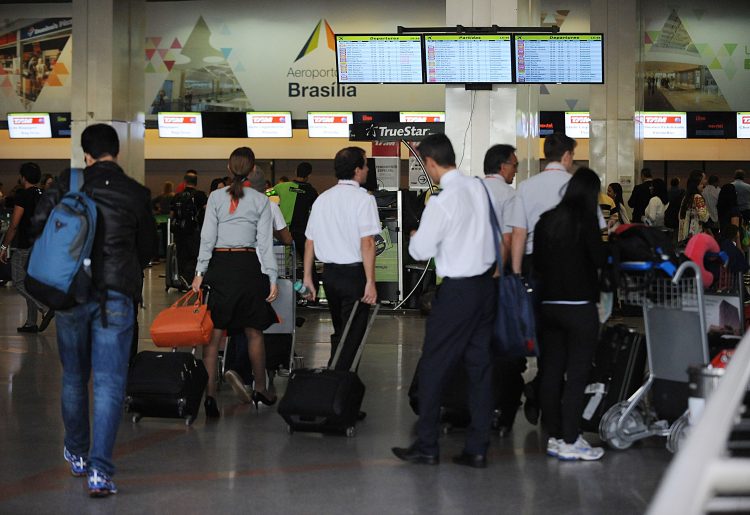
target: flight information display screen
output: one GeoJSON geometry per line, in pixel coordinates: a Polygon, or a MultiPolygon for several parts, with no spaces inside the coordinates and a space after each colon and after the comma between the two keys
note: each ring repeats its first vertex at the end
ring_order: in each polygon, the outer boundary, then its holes
{"type": "Polygon", "coordinates": [[[52,136],[50,117],[49,113],[8,113],[8,120],[9,137],[21,139],[24,138],[51,138],[52,136]]]}
{"type": "Polygon", "coordinates": [[[166,138],[202,138],[203,134],[201,113],[185,112],[161,112],[157,114],[158,120],[158,125],[159,137],[166,138]]]}
{"type": "Polygon", "coordinates": [[[401,84],[408,83],[423,83],[423,75],[422,43],[420,35],[336,35],[337,70],[339,83],[354,84],[383,83],[401,84]]]}
{"type": "Polygon", "coordinates": [[[507,34],[495,34],[491,35],[424,35],[426,67],[426,82],[435,84],[470,83],[512,83],[511,35],[507,34]]]}
{"type": "Polygon", "coordinates": [[[559,83],[600,84],[604,82],[603,65],[603,34],[514,34],[516,83],[559,83]]]}

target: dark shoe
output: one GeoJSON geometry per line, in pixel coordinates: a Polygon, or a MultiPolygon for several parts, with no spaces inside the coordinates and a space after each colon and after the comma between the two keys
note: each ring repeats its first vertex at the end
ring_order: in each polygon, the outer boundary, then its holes
{"type": "Polygon", "coordinates": [[[510,434],[512,430],[512,426],[500,425],[498,427],[498,434],[500,438],[507,438],[510,434]]]}
{"type": "Polygon", "coordinates": [[[258,391],[253,391],[252,396],[252,400],[257,410],[260,403],[264,404],[266,406],[272,406],[277,402],[277,398],[275,395],[271,400],[264,394],[262,394],[258,391]]]}
{"type": "Polygon", "coordinates": [[[416,464],[435,465],[439,465],[439,457],[436,455],[423,454],[417,450],[415,445],[413,445],[408,448],[401,448],[395,447],[391,449],[394,455],[401,460],[416,464]]]}
{"type": "Polygon", "coordinates": [[[39,332],[37,325],[25,325],[17,328],[17,332],[24,333],[35,333],[39,332]]]}
{"type": "Polygon", "coordinates": [[[54,317],[55,315],[55,311],[51,309],[48,309],[48,310],[43,317],[41,322],[38,328],[38,332],[42,332],[47,328],[54,317]]]}
{"type": "Polygon", "coordinates": [[[456,464],[470,467],[475,468],[487,468],[487,459],[485,454],[470,454],[462,451],[462,454],[452,458],[452,462],[456,464]]]}
{"type": "Polygon", "coordinates": [[[524,405],[524,415],[530,424],[537,425],[540,413],[535,387],[535,382],[525,384],[524,389],[524,394],[526,398],[524,405]]]}
{"type": "Polygon", "coordinates": [[[220,412],[219,412],[215,398],[210,396],[207,396],[204,402],[204,407],[207,418],[220,418],[220,412]]]}
{"type": "Polygon", "coordinates": [[[359,411],[357,416],[357,420],[359,421],[363,421],[367,417],[367,413],[363,411],[359,411]]]}

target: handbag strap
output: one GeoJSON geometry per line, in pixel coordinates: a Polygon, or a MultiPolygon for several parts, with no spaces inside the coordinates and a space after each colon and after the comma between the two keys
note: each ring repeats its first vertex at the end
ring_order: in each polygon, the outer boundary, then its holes
{"type": "Polygon", "coordinates": [[[503,276],[503,264],[501,252],[501,247],[502,243],[501,239],[501,228],[495,212],[489,190],[483,180],[477,178],[480,182],[484,190],[487,197],[490,216],[490,223],[492,230],[494,244],[499,271],[499,275],[503,276]]]}
{"type": "Polygon", "coordinates": [[[196,306],[200,306],[203,302],[203,293],[201,289],[197,293],[191,289],[171,306],[173,308],[177,308],[184,305],[188,305],[193,296],[197,296],[196,301],[194,304],[196,306]]]}

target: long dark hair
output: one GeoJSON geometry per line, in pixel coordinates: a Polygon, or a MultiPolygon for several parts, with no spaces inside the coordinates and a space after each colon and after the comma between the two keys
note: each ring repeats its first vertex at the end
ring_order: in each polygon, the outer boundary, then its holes
{"type": "Polygon", "coordinates": [[[229,189],[229,193],[233,200],[237,201],[244,196],[243,187],[248,175],[255,168],[255,156],[253,151],[248,147],[239,147],[233,151],[230,156],[228,166],[232,176],[232,181],[229,189]]]}
{"type": "Polygon", "coordinates": [[[601,186],[601,182],[596,172],[588,168],[584,167],[578,169],[568,183],[565,193],[561,201],[554,210],[555,215],[550,220],[550,235],[552,239],[561,242],[578,242],[583,226],[597,223],[598,198],[601,186]]]}
{"type": "Polygon", "coordinates": [[[623,190],[621,184],[617,182],[612,182],[607,187],[612,189],[615,195],[614,200],[617,208],[619,211],[620,206],[624,204],[623,194],[623,190]]]}
{"type": "Polygon", "coordinates": [[[687,210],[693,206],[695,194],[700,194],[699,187],[705,174],[699,170],[695,170],[691,172],[686,185],[686,191],[681,204],[679,218],[685,218],[687,210]]]}

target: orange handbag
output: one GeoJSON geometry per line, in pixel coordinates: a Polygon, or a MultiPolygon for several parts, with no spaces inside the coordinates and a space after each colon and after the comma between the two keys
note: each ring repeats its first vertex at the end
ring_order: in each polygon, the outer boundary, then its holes
{"type": "Polygon", "coordinates": [[[213,327],[213,323],[207,305],[203,301],[203,295],[202,290],[197,293],[191,290],[171,306],[159,313],[152,323],[150,330],[151,337],[155,345],[159,347],[172,347],[205,345],[209,343],[213,327]],[[190,301],[196,296],[194,303],[190,301]]]}

